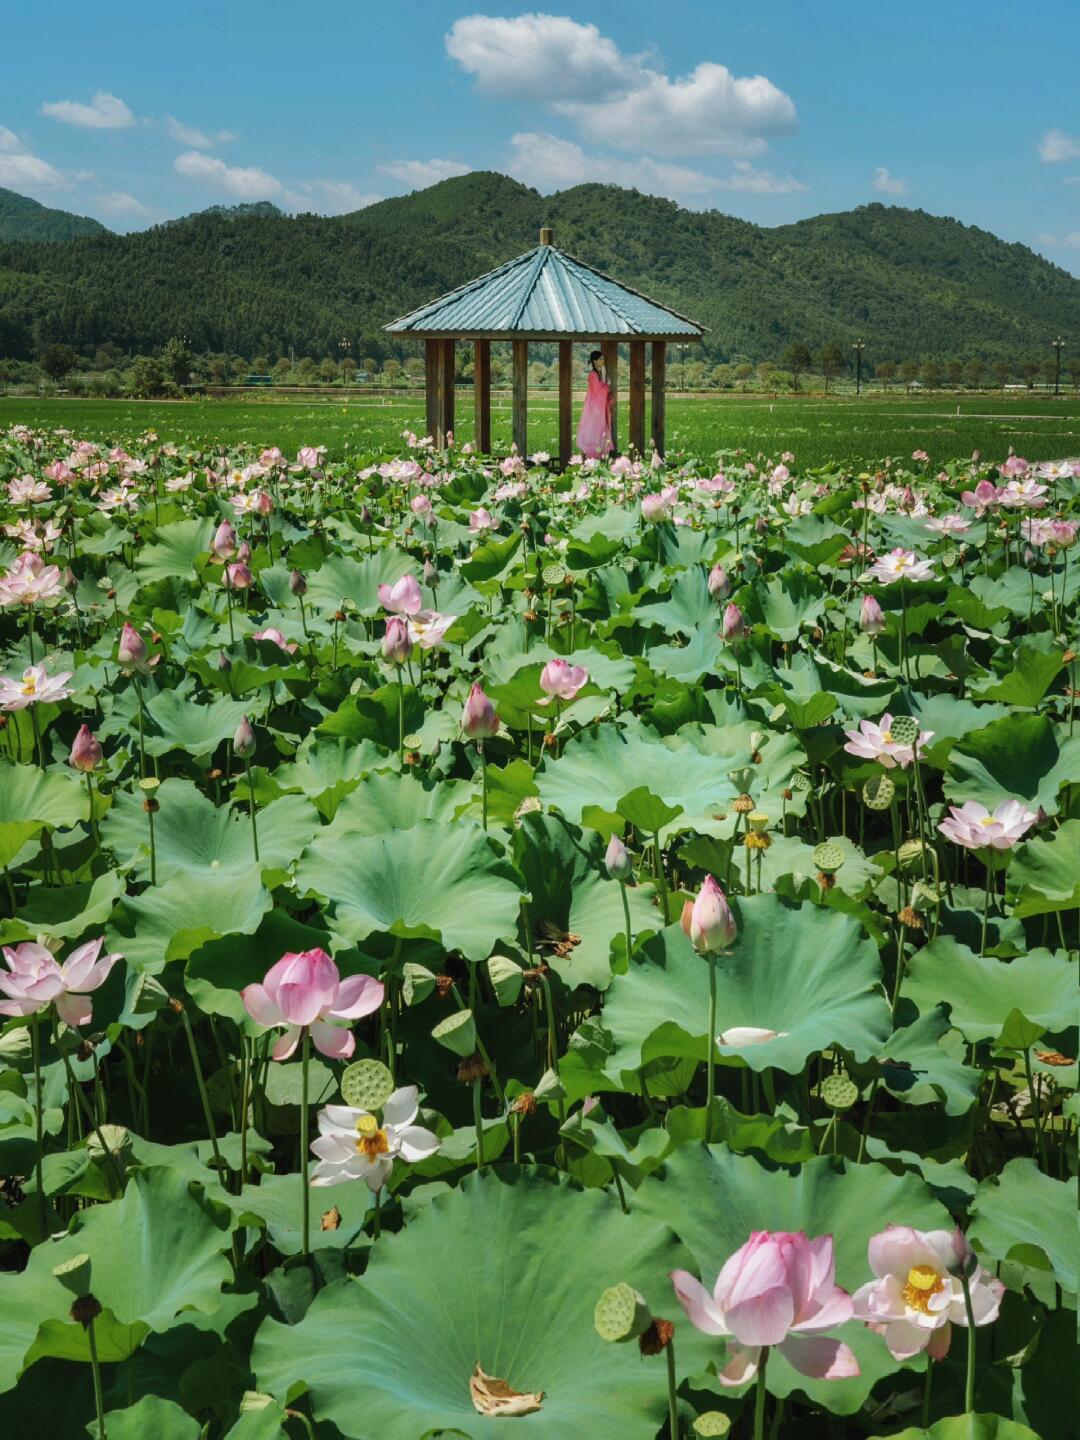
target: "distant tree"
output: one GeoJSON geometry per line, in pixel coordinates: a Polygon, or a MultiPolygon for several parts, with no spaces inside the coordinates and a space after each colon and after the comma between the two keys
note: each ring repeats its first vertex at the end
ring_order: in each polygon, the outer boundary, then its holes
{"type": "Polygon", "coordinates": [[[971,357],[964,366],[964,379],[970,387],[977,389],[981,386],[985,371],[985,363],[978,357],[971,357]]]}
{"type": "Polygon", "coordinates": [[[211,383],[218,385],[226,384],[228,370],[225,357],[218,355],[211,357],[207,363],[207,375],[211,383]]]}
{"type": "Polygon", "coordinates": [[[702,388],[706,372],[706,365],[701,361],[695,360],[684,365],[685,385],[687,389],[697,390],[702,388]]]}
{"type": "Polygon", "coordinates": [[[360,368],[370,376],[374,376],[378,371],[379,367],[378,360],[370,355],[362,359],[360,368]]]}
{"type": "Polygon", "coordinates": [[[770,370],[767,381],[767,387],[771,393],[777,393],[783,391],[793,390],[797,388],[796,378],[793,372],[780,369],[770,370]]]}
{"type": "Polygon", "coordinates": [[[123,361],[123,351],[115,343],[107,342],[97,347],[93,360],[93,370],[98,371],[108,371],[113,369],[123,361]]]}
{"type": "Polygon", "coordinates": [[[333,382],[338,376],[338,365],[331,357],[325,357],[320,363],[318,369],[319,377],[322,382],[328,384],[333,382]]]}
{"type": "Polygon", "coordinates": [[[942,368],[938,362],[931,360],[922,364],[921,377],[928,389],[932,390],[940,386],[942,378],[942,368]]]}
{"type": "Polygon", "coordinates": [[[789,370],[794,377],[794,389],[799,390],[799,375],[808,372],[812,363],[809,349],[803,342],[791,342],[785,348],[780,357],[780,368],[789,370]]]}
{"type": "Polygon", "coordinates": [[[1039,369],[1044,382],[1050,387],[1052,387],[1057,373],[1057,363],[1055,357],[1048,357],[1040,363],[1039,369]]]}
{"type": "Polygon", "coordinates": [[[269,373],[271,366],[269,358],[266,354],[255,355],[251,362],[251,368],[254,373],[264,374],[269,373]]]}
{"type": "Polygon", "coordinates": [[[194,358],[186,342],[174,336],[163,347],[160,358],[162,367],[166,375],[178,386],[186,385],[190,378],[194,358]]]}
{"type": "Polygon", "coordinates": [[[997,361],[992,365],[991,369],[999,388],[1004,390],[1011,373],[1010,365],[1002,361],[997,361]]]}
{"type": "Polygon", "coordinates": [[[772,362],[766,361],[758,363],[757,372],[759,381],[763,388],[767,388],[769,384],[769,378],[776,367],[772,362]]]}
{"type": "Polygon", "coordinates": [[[818,367],[825,383],[825,392],[829,392],[830,381],[842,372],[844,368],[845,358],[844,352],[837,342],[829,342],[821,347],[817,359],[818,367]]]}
{"type": "Polygon", "coordinates": [[[949,386],[954,388],[960,385],[963,374],[963,363],[960,359],[954,358],[947,362],[945,368],[945,375],[949,386]]]}
{"type": "Polygon", "coordinates": [[[166,373],[161,361],[154,357],[140,355],[135,358],[130,371],[129,386],[132,394],[138,398],[150,398],[162,394],[166,387],[166,373]]]}
{"type": "Polygon", "coordinates": [[[733,367],[726,363],[719,363],[713,367],[711,374],[712,383],[718,388],[726,388],[732,383],[733,373],[733,367]]]}
{"type": "Polygon", "coordinates": [[[402,367],[400,362],[392,357],[383,362],[382,367],[382,374],[386,379],[388,384],[395,384],[399,379],[402,373],[402,367]]]}
{"type": "Polygon", "coordinates": [[[282,356],[275,363],[271,371],[275,383],[281,384],[288,382],[291,372],[291,366],[288,357],[282,356]]]}
{"type": "Polygon", "coordinates": [[[754,373],[754,365],[744,362],[735,366],[733,373],[735,381],[739,383],[745,392],[747,383],[754,373]]]}
{"type": "Polygon", "coordinates": [[[1068,360],[1064,367],[1064,371],[1072,382],[1074,391],[1080,392],[1080,357],[1073,357],[1068,360]]]}
{"type": "Polygon", "coordinates": [[[50,379],[58,382],[68,375],[75,366],[77,358],[76,352],[72,346],[65,344],[51,344],[43,350],[40,357],[41,368],[50,379]]]}
{"type": "Polygon", "coordinates": [[[340,374],[341,380],[344,385],[351,385],[355,382],[356,366],[355,360],[350,356],[344,356],[340,362],[340,374]]]}
{"type": "Polygon", "coordinates": [[[528,367],[528,381],[530,386],[537,387],[545,385],[550,377],[549,367],[541,361],[532,361],[528,367]]]}
{"type": "Polygon", "coordinates": [[[418,382],[424,378],[425,372],[425,361],[418,357],[409,357],[404,364],[404,372],[411,381],[418,382]]]}
{"type": "Polygon", "coordinates": [[[901,380],[906,386],[910,387],[919,376],[919,365],[913,361],[909,360],[902,363],[899,371],[901,380]]]}
{"type": "Polygon", "coordinates": [[[883,383],[883,388],[887,391],[889,383],[896,377],[898,367],[896,363],[891,361],[884,361],[878,363],[875,368],[875,374],[883,383]]]}
{"type": "Polygon", "coordinates": [[[1027,359],[1021,363],[1019,370],[1022,378],[1029,389],[1033,388],[1034,379],[1038,375],[1040,368],[1040,363],[1032,359],[1027,359]]]}

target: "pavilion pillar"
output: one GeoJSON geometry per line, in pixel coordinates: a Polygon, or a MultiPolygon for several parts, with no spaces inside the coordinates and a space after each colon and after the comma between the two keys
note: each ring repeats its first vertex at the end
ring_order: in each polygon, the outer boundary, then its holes
{"type": "Polygon", "coordinates": [[[651,379],[652,389],[651,438],[654,450],[663,458],[665,451],[666,355],[666,341],[652,341],[652,371],[651,379]]]}
{"type": "Polygon", "coordinates": [[[513,441],[519,455],[526,456],[528,452],[528,340],[513,340],[512,345],[512,419],[513,441]]]}
{"type": "Polygon", "coordinates": [[[481,339],[475,342],[474,382],[474,443],[479,452],[486,455],[491,453],[491,393],[490,340],[481,339]]]}
{"type": "Polygon", "coordinates": [[[629,449],[640,458],[645,452],[645,342],[641,340],[631,340],[629,347],[629,449]]]}
{"type": "Polygon", "coordinates": [[[610,387],[611,438],[613,452],[618,455],[620,451],[618,436],[618,422],[619,346],[617,340],[604,340],[602,346],[605,378],[610,387]]]}
{"type": "Polygon", "coordinates": [[[568,340],[559,340],[558,395],[559,455],[560,465],[565,468],[569,461],[573,446],[573,398],[572,389],[573,373],[572,342],[568,340]]]}
{"type": "Polygon", "coordinates": [[[447,438],[454,428],[455,372],[455,342],[452,338],[435,342],[438,347],[437,364],[437,392],[438,398],[436,422],[434,433],[435,448],[443,451],[447,445],[447,438]]]}
{"type": "Polygon", "coordinates": [[[425,345],[426,434],[434,439],[438,421],[438,409],[440,341],[428,338],[425,345]]]}

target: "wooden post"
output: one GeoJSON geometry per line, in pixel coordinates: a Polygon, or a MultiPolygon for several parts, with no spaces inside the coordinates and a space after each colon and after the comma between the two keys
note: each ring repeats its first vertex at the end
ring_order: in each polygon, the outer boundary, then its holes
{"type": "Polygon", "coordinates": [[[513,441],[520,456],[526,456],[528,451],[528,340],[513,340],[512,345],[512,417],[513,441]]]}
{"type": "Polygon", "coordinates": [[[565,468],[571,456],[573,444],[573,406],[572,383],[573,375],[572,344],[571,340],[559,340],[559,399],[558,403],[559,425],[559,460],[561,465],[565,468]]]}
{"type": "Polygon", "coordinates": [[[437,450],[446,449],[447,439],[454,429],[455,375],[455,342],[452,338],[438,342],[440,348],[439,363],[439,413],[435,437],[437,450]]]}
{"type": "Polygon", "coordinates": [[[427,339],[425,343],[426,432],[428,436],[435,437],[438,421],[439,367],[439,340],[427,339]]]}
{"type": "Polygon", "coordinates": [[[605,377],[610,387],[611,427],[611,438],[613,453],[619,455],[618,424],[618,390],[619,348],[617,340],[603,340],[602,345],[605,377]]]}
{"type": "Polygon", "coordinates": [[[474,384],[474,442],[479,452],[486,455],[491,453],[491,395],[490,340],[476,340],[475,345],[474,384]]]}
{"type": "Polygon", "coordinates": [[[645,342],[641,340],[631,340],[629,348],[629,448],[639,458],[644,454],[645,444],[645,342]]]}
{"type": "Polygon", "coordinates": [[[666,341],[652,341],[652,404],[651,433],[652,445],[662,459],[665,452],[666,353],[666,341]]]}

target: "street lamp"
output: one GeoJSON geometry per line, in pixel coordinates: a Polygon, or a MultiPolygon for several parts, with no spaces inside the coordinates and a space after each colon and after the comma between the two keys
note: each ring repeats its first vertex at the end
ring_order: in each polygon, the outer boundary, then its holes
{"type": "Polygon", "coordinates": [[[1055,396],[1059,395],[1060,387],[1061,355],[1066,343],[1064,339],[1059,336],[1054,339],[1050,342],[1052,347],[1055,351],[1055,369],[1054,392],[1055,396]]]}
{"type": "Polygon", "coordinates": [[[339,371],[343,384],[345,383],[344,366],[344,362],[349,352],[350,344],[348,337],[343,336],[338,342],[338,347],[340,352],[339,371]]]}
{"type": "Polygon", "coordinates": [[[855,353],[856,359],[856,393],[858,397],[861,393],[861,385],[862,357],[865,346],[865,342],[861,338],[852,344],[852,348],[855,353]]]}

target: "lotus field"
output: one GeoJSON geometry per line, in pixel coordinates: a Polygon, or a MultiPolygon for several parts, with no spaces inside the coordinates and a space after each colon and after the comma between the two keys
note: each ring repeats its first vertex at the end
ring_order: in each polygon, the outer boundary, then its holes
{"type": "Polygon", "coordinates": [[[152,432],[110,446],[17,425],[0,437],[0,1431],[122,1440],[417,1440],[430,1436],[616,1440],[678,1438],[1062,1440],[1076,1431],[1077,956],[1080,951],[1079,462],[884,460],[871,472],[736,451],[660,463],[492,459],[405,436],[400,453],[337,461],[320,449],[163,445],[152,432]]]}

